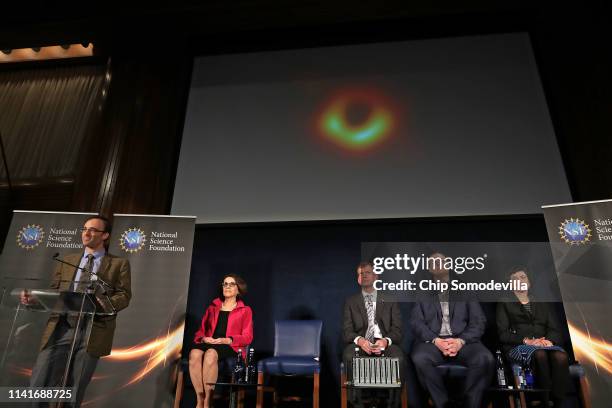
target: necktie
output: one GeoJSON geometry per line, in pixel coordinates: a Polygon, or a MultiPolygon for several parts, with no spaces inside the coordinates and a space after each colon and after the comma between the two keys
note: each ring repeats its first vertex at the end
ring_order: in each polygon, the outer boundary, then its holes
{"type": "Polygon", "coordinates": [[[368,326],[365,337],[370,343],[374,343],[374,337],[375,313],[373,301],[373,296],[369,294],[365,296],[365,302],[368,320],[368,326]]]}
{"type": "Polygon", "coordinates": [[[84,268],[81,272],[79,282],[75,284],[76,288],[75,291],[79,292],[83,292],[91,280],[90,273],[93,272],[94,258],[93,254],[87,254],[87,262],[84,268]]]}
{"type": "MultiPolygon", "coordinates": [[[[85,292],[90,282],[90,277],[89,272],[93,272],[94,258],[93,254],[87,254],[87,262],[83,270],[80,271],[79,281],[74,282],[74,292],[85,292]]],[[[68,315],[66,319],[67,323],[72,327],[76,327],[78,316],[74,315],[68,315]]]]}

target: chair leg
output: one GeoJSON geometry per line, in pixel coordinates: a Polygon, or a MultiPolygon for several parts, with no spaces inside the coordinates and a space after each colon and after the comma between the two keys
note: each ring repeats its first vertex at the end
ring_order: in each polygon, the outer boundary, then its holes
{"type": "Polygon", "coordinates": [[[184,383],[183,384],[184,379],[184,375],[183,371],[179,366],[178,371],[176,389],[175,394],[175,398],[173,406],[173,408],[179,408],[183,393],[184,383]]]}
{"type": "Polygon", "coordinates": [[[580,390],[579,391],[582,408],[591,408],[591,401],[589,385],[588,384],[585,376],[581,376],[579,382],[579,386],[580,390]]]}
{"type": "Polygon", "coordinates": [[[407,386],[405,382],[402,384],[401,393],[401,407],[403,408],[407,408],[408,406],[408,401],[407,386]]]}
{"type": "Polygon", "coordinates": [[[347,378],[346,373],[342,372],[341,373],[341,377],[340,381],[341,389],[341,408],[347,408],[347,378]]]}
{"type": "MultiPolygon", "coordinates": [[[[523,392],[519,392],[520,406],[522,408],[527,408],[526,398],[525,397],[525,393],[523,392]]],[[[520,388],[519,385],[520,384],[519,379],[517,375],[514,376],[515,387],[518,389],[520,388]]]]}
{"type": "Polygon", "coordinates": [[[314,373],[313,384],[313,408],[319,408],[319,388],[320,374],[318,373],[314,373]]]}
{"type": "Polygon", "coordinates": [[[263,372],[258,372],[257,384],[261,384],[257,386],[257,392],[256,407],[258,408],[262,408],[263,406],[264,393],[263,386],[264,377],[263,372]]]}
{"type": "Polygon", "coordinates": [[[246,390],[242,389],[238,391],[237,408],[243,408],[244,405],[245,391],[246,390]]]}

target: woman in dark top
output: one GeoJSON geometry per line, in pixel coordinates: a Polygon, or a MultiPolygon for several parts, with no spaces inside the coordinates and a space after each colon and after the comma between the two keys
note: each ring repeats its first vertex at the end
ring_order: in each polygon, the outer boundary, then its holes
{"type": "Polygon", "coordinates": [[[567,391],[569,378],[568,359],[567,354],[558,346],[561,341],[561,336],[548,304],[531,301],[529,294],[530,284],[526,269],[522,267],[516,267],[510,273],[510,278],[526,285],[526,290],[520,290],[514,291],[514,297],[506,302],[498,303],[496,319],[499,337],[504,354],[514,361],[520,363],[519,359],[522,354],[527,356],[527,361],[532,367],[537,385],[542,388],[550,389],[553,403],[560,407],[567,391]]]}
{"type": "Polygon", "coordinates": [[[189,360],[189,367],[190,375],[197,397],[197,408],[208,408],[211,403],[214,386],[208,385],[216,382],[218,374],[218,363],[219,359],[236,356],[237,351],[241,349],[244,357],[246,353],[246,346],[252,342],[253,336],[252,310],[239,299],[245,294],[247,289],[245,281],[238,276],[230,273],[224,277],[221,286],[221,296],[215,299],[207,309],[204,315],[200,329],[196,332],[189,360]]]}

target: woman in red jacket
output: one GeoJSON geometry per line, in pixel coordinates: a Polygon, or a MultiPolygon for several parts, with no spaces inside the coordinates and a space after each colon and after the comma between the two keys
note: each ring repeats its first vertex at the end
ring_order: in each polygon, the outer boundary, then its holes
{"type": "Polygon", "coordinates": [[[218,359],[235,356],[238,350],[242,349],[244,358],[246,354],[246,346],[252,342],[253,334],[252,312],[249,306],[246,306],[240,298],[246,294],[247,286],[244,280],[235,274],[228,274],[223,278],[221,286],[221,295],[212,302],[205,312],[200,329],[195,334],[193,347],[190,353],[189,362],[189,368],[191,380],[196,392],[197,400],[197,408],[208,408],[211,403],[214,386],[206,384],[216,382],[218,374],[218,359]]]}

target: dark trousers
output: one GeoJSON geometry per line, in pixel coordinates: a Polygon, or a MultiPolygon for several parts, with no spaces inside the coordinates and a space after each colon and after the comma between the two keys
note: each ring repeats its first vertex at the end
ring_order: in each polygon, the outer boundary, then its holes
{"type": "Polygon", "coordinates": [[[536,350],[532,356],[531,362],[534,372],[534,377],[539,388],[551,389],[551,395],[556,407],[564,399],[569,386],[569,366],[567,354],[561,351],[540,350],[536,350]]]}
{"type": "MultiPolygon", "coordinates": [[[[40,351],[32,371],[30,386],[35,387],[60,387],[68,361],[71,346],[76,329],[70,325],[64,316],[58,322],[50,339],[44,349],[40,351]]],[[[76,342],[72,357],[72,363],[67,382],[67,387],[73,387],[76,398],[74,403],[65,403],[64,407],[80,407],[87,386],[91,380],[99,358],[88,354],[86,350],[87,341],[84,323],[78,331],[76,342]]],[[[49,403],[34,403],[34,407],[48,407],[49,403]]]]}
{"type": "MultiPolygon", "coordinates": [[[[400,347],[392,343],[385,351],[384,355],[387,357],[398,358],[400,362],[400,378],[403,385],[405,376],[404,354],[400,347]]],[[[348,380],[352,380],[352,360],[355,355],[355,348],[359,347],[351,343],[345,347],[343,354],[343,361],[348,380]]],[[[357,406],[362,406],[363,395],[362,390],[357,390],[349,388],[348,398],[352,405],[357,406]]],[[[384,391],[388,393],[388,400],[393,402],[389,405],[399,406],[401,394],[401,389],[397,388],[390,391],[384,391]]],[[[369,356],[360,349],[359,354],[360,357],[367,357],[369,356]]],[[[364,391],[370,391],[369,389],[364,391]]]]}
{"type": "Polygon", "coordinates": [[[456,362],[468,368],[464,384],[464,399],[466,407],[475,408],[480,408],[483,393],[491,382],[494,369],[494,360],[492,354],[479,342],[465,344],[455,357],[445,357],[435,345],[431,343],[417,342],[414,346],[411,356],[415,366],[419,380],[424,388],[428,391],[436,408],[442,408],[448,405],[448,394],[443,377],[436,367],[447,362],[456,362]]]}

